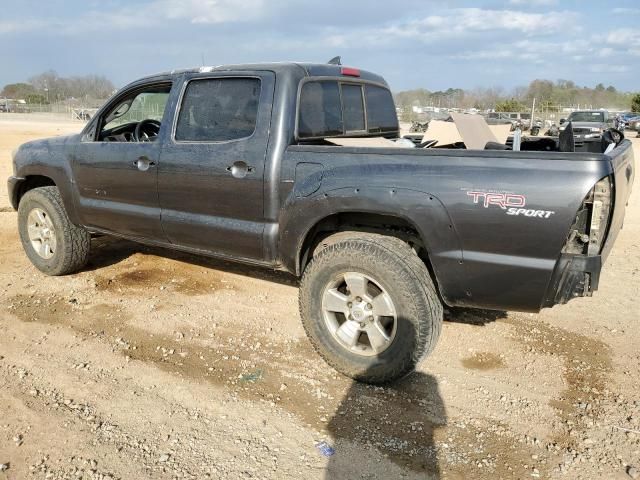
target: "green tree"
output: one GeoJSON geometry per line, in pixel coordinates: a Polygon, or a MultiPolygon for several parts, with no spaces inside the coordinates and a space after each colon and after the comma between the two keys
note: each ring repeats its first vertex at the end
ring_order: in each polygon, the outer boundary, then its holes
{"type": "Polygon", "coordinates": [[[516,112],[523,111],[525,108],[523,104],[519,101],[515,99],[507,99],[509,100],[504,100],[495,104],[495,112],[516,112]]]}
{"type": "Polygon", "coordinates": [[[25,83],[6,84],[0,93],[0,97],[4,97],[14,99],[23,99],[27,96],[36,92],[35,88],[31,84],[25,83]]]}
{"type": "Polygon", "coordinates": [[[634,112],[640,112],[640,93],[634,94],[631,100],[631,111],[634,112]]]}
{"type": "Polygon", "coordinates": [[[29,94],[24,97],[25,100],[27,104],[47,104],[49,103],[44,95],[37,93],[33,94],[29,94]]]}

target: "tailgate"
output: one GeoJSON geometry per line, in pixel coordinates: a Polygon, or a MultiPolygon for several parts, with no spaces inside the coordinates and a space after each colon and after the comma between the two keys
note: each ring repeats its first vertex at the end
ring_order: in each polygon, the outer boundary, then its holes
{"type": "Polygon", "coordinates": [[[602,256],[606,259],[624,222],[624,217],[628,199],[631,193],[635,171],[633,149],[632,143],[628,140],[625,140],[607,156],[612,165],[613,173],[613,192],[614,196],[613,207],[613,211],[607,238],[602,250],[602,256]]]}

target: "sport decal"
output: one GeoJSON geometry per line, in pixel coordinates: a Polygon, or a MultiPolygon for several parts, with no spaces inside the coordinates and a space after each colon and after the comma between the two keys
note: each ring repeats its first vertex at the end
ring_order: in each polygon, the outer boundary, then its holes
{"type": "Polygon", "coordinates": [[[470,190],[465,193],[472,198],[474,204],[478,204],[485,208],[492,206],[496,206],[505,211],[506,215],[544,218],[548,218],[555,213],[554,211],[530,209],[526,209],[526,197],[520,194],[490,191],[470,190]]]}

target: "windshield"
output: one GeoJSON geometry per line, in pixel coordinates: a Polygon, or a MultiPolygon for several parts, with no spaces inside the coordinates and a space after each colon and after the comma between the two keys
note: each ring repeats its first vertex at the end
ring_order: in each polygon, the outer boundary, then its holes
{"type": "Polygon", "coordinates": [[[577,122],[604,122],[604,112],[574,112],[569,115],[568,121],[577,122]]]}

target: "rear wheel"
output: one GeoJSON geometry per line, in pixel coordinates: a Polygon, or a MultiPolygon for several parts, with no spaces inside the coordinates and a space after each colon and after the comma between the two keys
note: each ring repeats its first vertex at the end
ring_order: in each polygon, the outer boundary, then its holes
{"type": "Polygon", "coordinates": [[[422,261],[406,243],[399,239],[381,235],[355,232],[343,233],[322,243],[327,247],[318,250],[305,271],[300,286],[300,308],[303,325],[316,351],[335,369],[351,378],[370,383],[385,383],[399,378],[411,372],[419,361],[433,349],[439,336],[442,323],[442,307],[427,269],[422,261]]]}
{"type": "Polygon", "coordinates": [[[21,199],[18,210],[18,223],[20,236],[24,250],[31,262],[40,270],[49,275],[63,275],[75,272],[82,268],[88,261],[90,246],[90,235],[84,228],[74,225],[69,219],[65,210],[59,191],[56,187],[42,187],[28,191],[21,199]]]}

